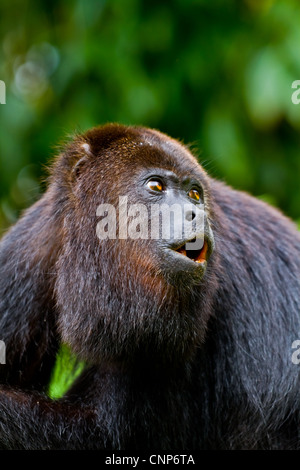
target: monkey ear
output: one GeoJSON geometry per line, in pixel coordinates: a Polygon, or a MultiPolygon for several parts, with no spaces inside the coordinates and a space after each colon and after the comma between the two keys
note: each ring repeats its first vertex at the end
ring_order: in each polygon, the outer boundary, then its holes
{"type": "Polygon", "coordinates": [[[80,146],[84,151],[85,155],[81,158],[79,160],[74,166],[72,170],[72,179],[73,181],[77,179],[80,175],[82,171],[83,167],[84,167],[88,160],[88,157],[92,155],[89,144],[88,143],[84,143],[80,146]]]}
{"type": "Polygon", "coordinates": [[[87,156],[84,156],[75,164],[72,170],[72,180],[74,181],[79,177],[81,173],[83,168],[87,162],[88,160],[87,156]]]}

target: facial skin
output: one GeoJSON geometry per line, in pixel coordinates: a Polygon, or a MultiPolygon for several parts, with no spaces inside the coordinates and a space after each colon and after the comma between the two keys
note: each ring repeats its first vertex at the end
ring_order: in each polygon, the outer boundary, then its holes
{"type": "Polygon", "coordinates": [[[191,282],[193,283],[201,280],[205,272],[208,261],[212,253],[214,245],[214,237],[206,213],[206,202],[204,198],[204,191],[200,180],[192,176],[186,176],[161,168],[150,168],[142,172],[133,183],[139,192],[140,202],[148,207],[149,219],[149,226],[152,234],[153,224],[156,223],[158,238],[152,241],[151,250],[157,252],[159,259],[159,269],[168,275],[168,280],[172,283],[172,277],[176,278],[180,275],[185,276],[191,275],[191,282]],[[165,231],[167,236],[163,236],[165,231]]]}

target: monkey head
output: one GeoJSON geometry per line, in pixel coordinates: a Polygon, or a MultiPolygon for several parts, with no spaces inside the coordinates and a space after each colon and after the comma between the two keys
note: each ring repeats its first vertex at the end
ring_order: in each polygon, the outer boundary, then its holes
{"type": "Polygon", "coordinates": [[[49,189],[55,196],[55,208],[61,215],[61,237],[58,255],[55,293],[60,314],[58,323],[62,338],[84,359],[91,362],[110,360],[128,361],[138,354],[155,356],[169,360],[179,356],[184,358],[198,347],[203,341],[210,313],[215,282],[213,266],[214,262],[214,237],[212,228],[213,212],[208,176],[186,147],[165,135],[153,130],[115,125],[109,125],[93,129],[75,138],[54,164],[49,189]]]}

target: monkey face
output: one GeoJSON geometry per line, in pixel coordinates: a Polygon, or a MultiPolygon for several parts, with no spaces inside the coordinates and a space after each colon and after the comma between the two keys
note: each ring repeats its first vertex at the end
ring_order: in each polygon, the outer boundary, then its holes
{"type": "MultiPolygon", "coordinates": [[[[181,279],[187,283],[189,288],[195,283],[199,283],[205,273],[208,261],[214,249],[214,237],[211,229],[209,191],[206,175],[204,171],[187,149],[175,141],[155,131],[131,128],[127,134],[112,140],[107,148],[97,141],[93,132],[88,132],[80,148],[84,155],[75,165],[73,171],[76,175],[72,190],[76,197],[78,206],[81,200],[85,206],[87,197],[93,201],[94,206],[92,211],[97,213],[98,219],[95,232],[104,250],[120,252],[127,266],[133,260],[133,271],[144,266],[148,276],[162,274],[167,282],[176,283],[181,279]]],[[[91,221],[87,225],[86,230],[94,229],[95,223],[91,221]]],[[[115,262],[112,256],[110,261],[115,262]]],[[[82,211],[87,212],[83,206],[82,211]]]]}
{"type": "Polygon", "coordinates": [[[160,168],[150,169],[139,180],[138,186],[141,187],[141,199],[148,206],[150,214],[149,219],[149,231],[154,241],[150,247],[158,254],[159,268],[170,282],[175,279],[178,283],[178,276],[189,278],[196,282],[202,279],[207,267],[207,263],[214,249],[214,237],[207,214],[206,204],[203,187],[200,181],[194,173],[185,174],[160,168]]]}

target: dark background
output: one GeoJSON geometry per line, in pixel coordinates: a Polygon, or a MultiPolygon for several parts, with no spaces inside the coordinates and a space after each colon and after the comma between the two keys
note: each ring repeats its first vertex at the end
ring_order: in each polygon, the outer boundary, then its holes
{"type": "Polygon", "coordinates": [[[0,3],[0,79],[5,81],[7,89],[6,104],[0,106],[0,228],[1,232],[17,219],[20,211],[36,200],[43,189],[39,183],[46,173],[44,166],[54,154],[56,144],[72,133],[108,122],[145,125],[156,128],[197,147],[200,161],[212,175],[277,205],[295,220],[300,220],[300,105],[291,104],[292,82],[300,78],[300,0],[110,0],[38,1],[12,0],[0,3]]]}

